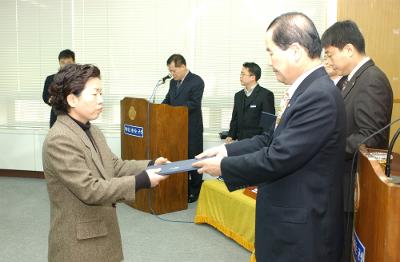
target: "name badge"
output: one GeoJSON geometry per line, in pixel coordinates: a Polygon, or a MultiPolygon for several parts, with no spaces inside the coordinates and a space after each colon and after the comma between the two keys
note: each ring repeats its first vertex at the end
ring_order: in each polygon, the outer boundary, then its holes
{"type": "Polygon", "coordinates": [[[256,108],[256,105],[250,105],[250,108],[256,108]]]}

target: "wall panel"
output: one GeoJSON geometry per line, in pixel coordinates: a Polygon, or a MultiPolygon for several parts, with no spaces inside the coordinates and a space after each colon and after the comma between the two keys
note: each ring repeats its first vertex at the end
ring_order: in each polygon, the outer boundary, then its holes
{"type": "MultiPolygon", "coordinates": [[[[375,62],[386,74],[391,84],[394,95],[394,104],[392,116],[392,120],[396,119],[400,117],[400,31],[400,0],[337,0],[338,5],[337,16],[338,20],[351,19],[357,23],[365,38],[367,55],[371,57],[375,62]]],[[[400,124],[397,123],[391,127],[391,137],[397,129],[400,128],[400,124]]],[[[400,140],[395,146],[395,151],[400,153],[400,140]]]]}

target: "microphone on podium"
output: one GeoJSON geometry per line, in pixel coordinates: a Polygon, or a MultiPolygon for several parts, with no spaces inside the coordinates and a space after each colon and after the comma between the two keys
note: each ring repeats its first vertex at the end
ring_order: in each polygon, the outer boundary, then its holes
{"type": "Polygon", "coordinates": [[[162,78],[161,80],[163,84],[164,84],[166,80],[172,78],[172,76],[173,75],[169,74],[168,75],[162,78]]]}
{"type": "Polygon", "coordinates": [[[386,125],[380,129],[370,135],[364,139],[359,143],[359,147],[362,143],[363,144],[368,140],[378,134],[385,130],[391,126],[395,123],[399,121],[400,121],[400,118],[398,118],[391,122],[386,125]]]}
{"type": "Polygon", "coordinates": [[[160,86],[164,84],[166,80],[172,78],[172,76],[173,75],[169,74],[168,75],[159,80],[155,86],[151,95],[148,100],[153,102],[154,104],[155,100],[155,95],[158,88],[160,86]]]}
{"type": "Polygon", "coordinates": [[[385,175],[388,177],[390,177],[390,169],[391,165],[392,151],[395,143],[400,133],[400,127],[396,132],[392,139],[388,148],[386,158],[386,162],[385,175]]]}
{"type": "MultiPolygon", "coordinates": [[[[355,184],[356,174],[356,166],[358,154],[359,150],[357,149],[354,153],[353,155],[350,173],[350,182],[347,189],[345,187],[344,190],[347,190],[347,200],[345,200],[349,203],[351,201],[355,187],[354,189],[355,184]]],[[[400,121],[400,118],[398,118],[379,129],[375,132],[365,138],[358,144],[358,148],[367,141],[376,135],[379,134],[384,131],[395,123],[399,121],[400,121]]],[[[390,175],[390,160],[387,160],[386,167],[386,176],[388,176],[388,172],[390,175]],[[389,162],[389,168],[387,165],[389,162]]],[[[347,229],[348,230],[351,225],[350,224],[349,219],[351,216],[349,211],[347,215],[348,221],[349,222],[345,225],[347,229]]],[[[392,147],[394,143],[394,142],[397,137],[394,137],[390,143],[392,147]]],[[[388,152],[387,159],[390,159],[391,153],[388,148],[388,152]]],[[[396,134],[398,137],[399,130],[397,130],[396,134]]]]}
{"type": "MultiPolygon", "coordinates": [[[[386,172],[386,176],[390,176],[390,159],[392,150],[394,143],[399,135],[400,131],[398,129],[397,131],[389,145],[387,153],[387,160],[385,174],[386,172]],[[387,165],[387,164],[389,164],[389,168],[387,165]]],[[[376,135],[382,132],[397,122],[400,121],[400,118],[398,118],[393,121],[389,123],[380,129],[370,135],[361,141],[358,145],[364,144],[367,141],[376,135]]],[[[352,175],[355,169],[355,165],[358,152],[358,150],[356,150],[353,156],[353,159],[351,169],[351,173],[352,175]]],[[[353,181],[353,179],[350,180],[353,181]]]]}

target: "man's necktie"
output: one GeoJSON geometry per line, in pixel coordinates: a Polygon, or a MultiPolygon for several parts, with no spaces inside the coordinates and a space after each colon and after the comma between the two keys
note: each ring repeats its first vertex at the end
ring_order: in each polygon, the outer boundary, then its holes
{"type": "Polygon", "coordinates": [[[288,91],[286,91],[283,96],[280,103],[280,107],[278,111],[277,116],[275,128],[277,127],[284,112],[288,105],[290,101],[290,99],[288,91]]]}
{"type": "Polygon", "coordinates": [[[349,85],[349,81],[346,79],[342,82],[341,86],[341,90],[344,91],[349,85]]]}
{"type": "Polygon", "coordinates": [[[178,80],[176,84],[176,88],[177,87],[175,91],[175,95],[177,96],[179,92],[179,89],[182,83],[182,80],[178,80]]]}
{"type": "Polygon", "coordinates": [[[183,80],[178,80],[176,85],[179,90],[180,85],[181,87],[182,81],[183,80]]]}

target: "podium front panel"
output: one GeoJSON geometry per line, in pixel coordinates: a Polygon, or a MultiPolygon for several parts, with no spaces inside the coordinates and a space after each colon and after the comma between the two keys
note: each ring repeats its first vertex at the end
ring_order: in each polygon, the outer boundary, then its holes
{"type": "MultiPolygon", "coordinates": [[[[155,159],[162,156],[167,158],[171,161],[175,161],[187,159],[188,145],[188,113],[186,107],[174,107],[163,104],[153,104],[144,99],[136,98],[124,98],[121,102],[121,154],[123,159],[134,159],[138,160],[149,159],[155,159]]],[[[162,181],[158,187],[151,189],[143,189],[137,192],[135,203],[131,203],[133,207],[146,212],[151,212],[150,208],[157,214],[167,213],[187,209],[187,195],[188,191],[187,187],[188,181],[187,173],[173,174],[166,180],[162,181]]]]}

